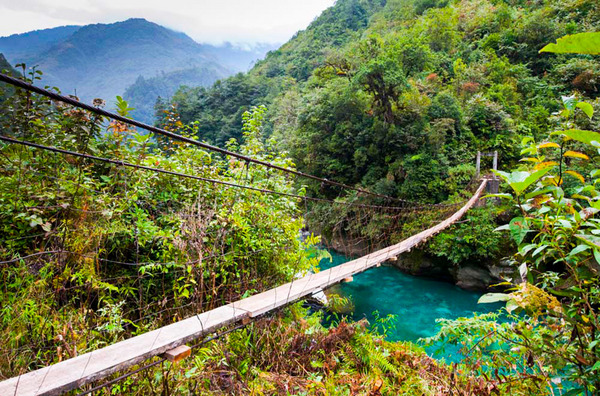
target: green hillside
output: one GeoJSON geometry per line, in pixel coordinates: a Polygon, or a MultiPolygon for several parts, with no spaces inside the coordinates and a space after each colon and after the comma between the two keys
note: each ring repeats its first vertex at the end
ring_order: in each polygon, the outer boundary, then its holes
{"type": "MultiPolygon", "coordinates": [[[[11,64],[10,64],[2,53],[0,53],[0,72],[4,73],[8,73],[10,75],[16,75],[17,72],[13,68],[11,64]]],[[[0,101],[2,101],[6,98],[11,96],[14,91],[11,87],[2,84],[0,87],[0,101]]]]}
{"type": "Polygon", "coordinates": [[[167,73],[163,73],[155,77],[146,78],[139,76],[135,83],[128,87],[122,97],[134,106],[135,110],[130,114],[134,119],[152,123],[155,118],[155,106],[158,98],[169,98],[182,86],[209,86],[223,76],[218,71],[211,67],[197,67],[189,69],[178,70],[167,73]]]}
{"type": "Polygon", "coordinates": [[[349,1],[338,1],[336,5],[324,11],[306,30],[298,32],[290,41],[277,50],[269,52],[264,60],[258,62],[247,74],[234,76],[218,82],[211,89],[197,88],[184,88],[174,96],[173,100],[177,105],[184,122],[199,121],[201,137],[222,146],[232,137],[240,139],[241,135],[242,114],[252,106],[262,104],[269,105],[284,92],[297,85],[305,83],[315,68],[323,64],[332,51],[360,38],[371,16],[384,6],[381,0],[353,0],[349,1]]]}
{"type": "Polygon", "coordinates": [[[447,2],[400,0],[387,1],[340,0],[289,42],[257,64],[249,73],[221,81],[210,89],[184,89],[175,95],[174,100],[185,122],[200,121],[200,138],[219,144],[239,135],[242,111],[252,105],[265,104],[270,108],[267,132],[275,134],[283,141],[282,149],[290,150],[301,170],[352,184],[375,185],[379,192],[434,202],[446,199],[456,184],[469,177],[477,150],[499,150],[502,164],[514,163],[519,153],[515,145],[523,135],[543,132],[552,124],[551,113],[558,109],[557,97],[575,91],[582,97],[596,100],[600,87],[600,66],[597,60],[584,56],[551,56],[537,53],[545,44],[565,34],[597,29],[600,12],[597,2],[590,0],[571,2],[548,0],[538,2],[462,1],[447,2]]]}

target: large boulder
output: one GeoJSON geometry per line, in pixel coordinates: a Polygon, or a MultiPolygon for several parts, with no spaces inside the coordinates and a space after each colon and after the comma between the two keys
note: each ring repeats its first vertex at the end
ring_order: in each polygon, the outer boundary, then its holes
{"type": "Polygon", "coordinates": [[[516,268],[511,265],[509,260],[504,259],[500,260],[493,260],[483,263],[467,263],[457,266],[443,258],[432,256],[420,249],[416,249],[408,253],[404,253],[398,257],[397,261],[391,263],[401,270],[412,275],[430,277],[436,279],[449,281],[464,289],[479,291],[488,291],[497,288],[491,287],[508,279],[515,279],[516,268]]]}

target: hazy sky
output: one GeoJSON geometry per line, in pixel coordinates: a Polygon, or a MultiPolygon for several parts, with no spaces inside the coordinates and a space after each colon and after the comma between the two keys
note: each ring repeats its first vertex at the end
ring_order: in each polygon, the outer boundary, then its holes
{"type": "Polygon", "coordinates": [[[322,11],[333,4],[335,0],[0,0],[0,36],[65,25],[78,25],[94,23],[110,23],[134,17],[141,17],[178,31],[185,32],[197,41],[215,43],[226,41],[241,43],[263,42],[278,43],[286,41],[297,31],[306,27],[322,11]]]}

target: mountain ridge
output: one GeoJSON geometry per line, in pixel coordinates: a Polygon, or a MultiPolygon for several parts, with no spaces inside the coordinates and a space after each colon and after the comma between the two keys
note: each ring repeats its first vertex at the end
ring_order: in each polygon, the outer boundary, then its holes
{"type": "Polygon", "coordinates": [[[2,52],[10,63],[15,64],[21,62],[28,61],[33,54],[47,51],[57,42],[66,38],[82,27],[78,25],[68,25],[52,28],[35,30],[23,33],[12,34],[8,36],[0,37],[0,52],[2,52]]]}
{"type": "MultiPolygon", "coordinates": [[[[88,102],[97,97],[104,99],[111,105],[117,95],[122,95],[141,78],[154,81],[173,73],[185,71],[183,79],[178,75],[183,84],[207,86],[224,77],[246,70],[272,47],[265,44],[259,44],[249,50],[227,43],[220,47],[197,42],[183,32],[178,32],[142,18],[131,18],[126,20],[108,24],[99,23],[82,26],[68,26],[22,33],[0,38],[0,50],[12,64],[24,63],[44,72],[43,84],[57,87],[67,94],[73,94],[88,102]]],[[[147,122],[153,122],[153,107],[157,98],[153,95],[146,95],[137,88],[137,94],[130,105],[141,108],[134,115],[147,122]]],[[[163,98],[172,95],[174,89],[171,82],[162,82],[155,85],[163,98]]]]}

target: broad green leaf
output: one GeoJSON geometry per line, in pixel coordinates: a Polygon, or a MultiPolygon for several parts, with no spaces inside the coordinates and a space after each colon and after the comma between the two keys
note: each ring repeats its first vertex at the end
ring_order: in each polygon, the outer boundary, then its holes
{"type": "Polygon", "coordinates": [[[586,102],[580,102],[578,103],[577,103],[576,107],[582,110],[590,119],[592,118],[594,114],[594,110],[591,104],[590,104],[586,102]]]}
{"type": "Polygon", "coordinates": [[[600,251],[598,249],[594,249],[593,251],[594,257],[599,264],[600,262],[600,251]]]}
{"type": "Polygon", "coordinates": [[[498,198],[511,199],[513,198],[511,194],[505,193],[500,193],[496,194],[488,194],[482,197],[482,199],[485,198],[498,198]]]}
{"type": "Polygon", "coordinates": [[[579,235],[575,235],[575,237],[593,247],[596,249],[600,249],[600,237],[592,235],[577,234],[579,235]]]}
{"type": "Polygon", "coordinates": [[[563,227],[568,229],[572,229],[572,225],[570,221],[563,219],[558,219],[557,222],[563,227]]]}
{"type": "Polygon", "coordinates": [[[529,245],[524,245],[524,246],[519,248],[519,253],[524,256],[530,251],[536,247],[538,245],[534,244],[527,244],[529,245]]]}
{"type": "Polygon", "coordinates": [[[587,54],[592,55],[600,55],[600,32],[588,32],[571,35],[567,35],[558,39],[556,43],[551,43],[542,48],[539,52],[562,53],[587,54]]]}
{"type": "Polygon", "coordinates": [[[536,190],[534,191],[525,195],[525,199],[528,199],[533,198],[542,194],[545,194],[550,192],[554,190],[554,187],[547,187],[542,189],[536,190]]]}
{"type": "Polygon", "coordinates": [[[573,256],[578,254],[586,250],[590,249],[590,246],[581,244],[583,245],[579,245],[572,250],[569,254],[569,256],[573,256]]]}
{"type": "Polygon", "coordinates": [[[535,155],[537,151],[537,148],[535,147],[525,147],[527,148],[523,148],[520,153],[522,155],[528,154],[533,155],[535,155]]]}
{"type": "Polygon", "coordinates": [[[570,129],[568,130],[553,132],[552,135],[562,135],[566,136],[571,139],[591,145],[592,145],[592,142],[600,142],[600,133],[591,131],[583,130],[570,129]]]}
{"type": "Polygon", "coordinates": [[[506,306],[506,310],[510,313],[520,308],[520,306],[512,299],[511,299],[507,301],[506,306]]]}
{"type": "Polygon", "coordinates": [[[524,171],[515,171],[509,174],[505,172],[499,171],[493,171],[508,183],[518,196],[519,195],[532,184],[538,180],[546,174],[552,168],[548,167],[534,172],[532,173],[524,171]]]}
{"type": "Polygon", "coordinates": [[[534,142],[534,138],[530,136],[527,136],[523,138],[521,142],[521,146],[524,146],[531,142],[534,142]]]}
{"type": "Polygon", "coordinates": [[[551,208],[547,206],[543,206],[543,208],[542,206],[538,212],[538,214],[542,215],[552,210],[551,209],[551,208]]]}
{"type": "Polygon", "coordinates": [[[479,301],[478,299],[478,304],[489,303],[494,303],[503,301],[507,301],[511,298],[508,294],[500,293],[487,293],[480,297],[479,301]]]}
{"type": "Polygon", "coordinates": [[[540,253],[545,249],[549,246],[548,245],[544,245],[546,244],[539,246],[537,249],[536,248],[532,254],[532,257],[534,257],[538,255],[540,253]]]}
{"type": "Polygon", "coordinates": [[[521,244],[523,240],[529,231],[527,223],[525,219],[521,217],[515,217],[510,221],[509,228],[510,232],[513,239],[517,244],[521,244]]]}

